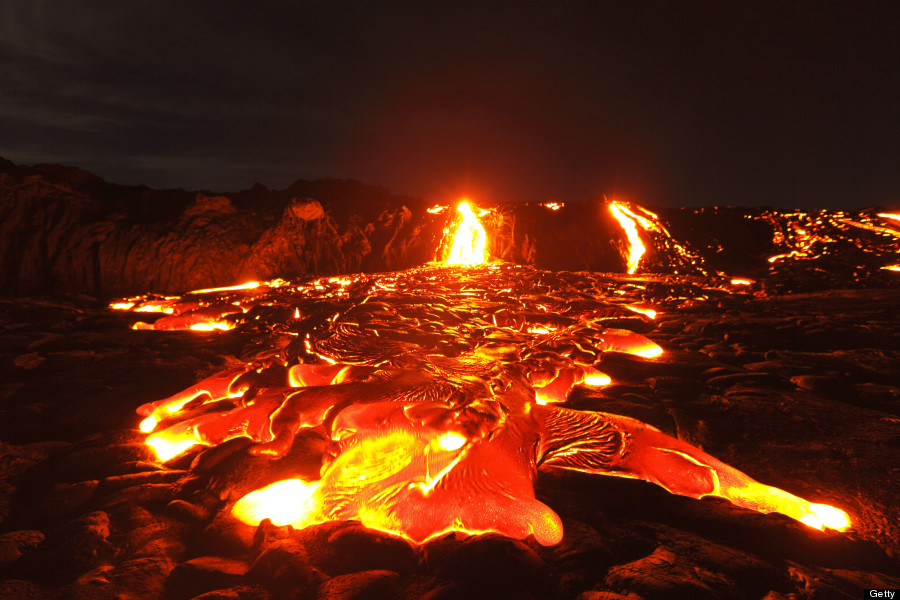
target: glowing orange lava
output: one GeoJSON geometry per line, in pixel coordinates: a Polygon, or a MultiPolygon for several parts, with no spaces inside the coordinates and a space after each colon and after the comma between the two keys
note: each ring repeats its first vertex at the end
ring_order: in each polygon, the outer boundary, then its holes
{"type": "Polygon", "coordinates": [[[628,241],[629,254],[626,260],[627,273],[632,274],[636,271],[640,261],[646,250],[638,232],[638,227],[637,222],[640,217],[636,215],[625,206],[617,202],[610,202],[610,211],[625,231],[628,241]]]}
{"type": "Polygon", "coordinates": [[[626,329],[620,329],[608,328],[603,331],[599,338],[598,346],[601,350],[626,353],[646,358],[654,358],[663,354],[663,349],[658,345],[647,338],[641,335],[626,329]]]}
{"type": "Polygon", "coordinates": [[[900,220],[895,213],[881,213],[874,215],[863,212],[853,214],[842,211],[821,210],[785,212],[766,210],[758,218],[769,222],[773,231],[773,245],[780,251],[767,259],[775,268],[782,263],[793,264],[835,256],[849,249],[878,257],[893,257],[900,249],[900,232],[894,222],[887,226],[881,219],[900,220]]]}
{"type": "Polygon", "coordinates": [[[193,331],[226,331],[234,328],[234,325],[226,322],[214,321],[210,321],[212,322],[198,323],[193,324],[188,328],[193,331]]]}
{"type": "Polygon", "coordinates": [[[474,266],[487,262],[486,251],[487,236],[485,230],[472,210],[467,201],[462,201],[457,208],[462,215],[462,219],[454,235],[450,253],[444,264],[451,265],[474,266]]]}
{"type": "Polygon", "coordinates": [[[638,305],[625,305],[624,307],[629,310],[643,315],[647,317],[651,320],[657,318],[658,312],[654,308],[638,305]]]}
{"type": "MultiPolygon", "coordinates": [[[[241,436],[250,439],[246,452],[259,457],[286,459],[301,431],[315,431],[326,443],[319,480],[284,479],[283,470],[275,482],[244,496],[230,508],[237,519],[253,526],[268,518],[278,525],[306,526],[331,520],[352,520],[420,543],[448,531],[493,532],[519,539],[533,536],[539,544],[556,544],[562,539],[562,521],[553,510],[535,497],[534,482],[540,470],[562,469],[647,480],[672,492],[695,498],[717,496],[754,511],[782,513],[816,528],[846,529],[851,524],[845,512],[758,482],[699,449],[639,421],[614,414],[565,408],[573,390],[609,386],[613,379],[597,369],[605,352],[622,352],[649,359],[663,355],[663,348],[647,337],[630,330],[602,326],[606,317],[643,327],[658,315],[631,277],[621,288],[586,297],[580,285],[550,294],[530,294],[546,275],[529,268],[496,263],[487,269],[448,269],[438,266],[379,275],[348,300],[348,288],[360,278],[332,277],[299,283],[213,289],[163,301],[127,299],[131,312],[151,302],[173,311],[156,322],[187,329],[197,325],[221,323],[243,327],[243,317],[262,305],[272,317],[268,325],[279,345],[277,352],[264,351],[172,396],[140,407],[140,428],[161,462],[169,461],[197,445],[211,447],[241,436]],[[328,311],[316,313],[327,298],[334,301],[328,311]]],[[[462,204],[463,223],[453,243],[461,257],[485,240],[484,231],[468,204],[462,204]]],[[[636,230],[646,217],[625,208],[636,230]]]]}
{"type": "Polygon", "coordinates": [[[554,328],[547,326],[529,326],[527,329],[528,333],[539,334],[548,334],[552,332],[554,328]]]}
{"type": "Polygon", "coordinates": [[[192,294],[202,294],[229,291],[243,290],[256,289],[262,284],[257,281],[251,281],[240,285],[194,290],[187,293],[192,294]]]}
{"type": "Polygon", "coordinates": [[[236,518],[246,524],[256,526],[264,519],[269,518],[275,526],[291,525],[298,529],[314,524],[318,512],[315,494],[319,487],[319,482],[305,482],[299,479],[288,479],[276,482],[248,494],[235,503],[231,511],[236,518]]]}
{"type": "Polygon", "coordinates": [[[254,294],[267,292],[286,285],[285,280],[275,279],[267,282],[251,281],[240,285],[193,290],[182,296],[161,297],[151,296],[128,298],[111,304],[110,308],[117,310],[125,310],[135,313],[161,313],[166,315],[150,323],[139,321],[132,324],[132,329],[139,330],[178,331],[182,330],[203,332],[218,331],[226,331],[236,328],[237,322],[229,319],[246,312],[246,305],[253,303],[254,294]]]}

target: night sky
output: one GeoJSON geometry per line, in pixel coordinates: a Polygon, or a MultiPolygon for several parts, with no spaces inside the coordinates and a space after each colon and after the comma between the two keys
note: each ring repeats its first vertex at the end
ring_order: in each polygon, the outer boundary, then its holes
{"type": "Polygon", "coordinates": [[[438,202],[467,194],[476,200],[575,201],[603,193],[649,205],[730,205],[826,208],[900,205],[900,5],[893,2],[608,2],[497,2],[416,3],[263,1],[252,2],[3,0],[0,4],[0,156],[24,164],[51,162],[80,166],[116,183],[234,192],[260,182],[277,190],[300,178],[351,178],[438,202]]]}

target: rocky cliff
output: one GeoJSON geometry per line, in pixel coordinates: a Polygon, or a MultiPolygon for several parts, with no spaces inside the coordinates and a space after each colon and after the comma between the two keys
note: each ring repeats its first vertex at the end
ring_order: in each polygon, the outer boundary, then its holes
{"type": "MultiPolygon", "coordinates": [[[[149,189],[143,186],[117,186],[79,169],[49,165],[27,167],[0,160],[0,286],[5,296],[72,291],[105,298],[143,292],[174,293],[255,279],[404,269],[434,260],[446,228],[454,218],[452,206],[438,213],[430,213],[424,200],[391,194],[388,190],[350,180],[299,181],[284,190],[269,190],[260,185],[236,194],[149,189]]],[[[551,268],[621,270],[624,265],[613,239],[622,236],[587,203],[579,210],[569,211],[562,217],[537,206],[495,207],[485,219],[491,234],[491,254],[497,258],[551,268]]]]}
{"type": "Polygon", "coordinates": [[[7,296],[62,291],[107,296],[150,290],[167,293],[243,280],[353,271],[402,269],[431,259],[441,231],[441,223],[426,221],[422,201],[390,194],[387,190],[350,181],[299,182],[284,191],[270,191],[260,186],[239,194],[224,195],[176,190],[156,191],[145,187],[113,185],[80,170],[53,166],[19,167],[7,162],[0,165],[0,285],[7,296]]]}

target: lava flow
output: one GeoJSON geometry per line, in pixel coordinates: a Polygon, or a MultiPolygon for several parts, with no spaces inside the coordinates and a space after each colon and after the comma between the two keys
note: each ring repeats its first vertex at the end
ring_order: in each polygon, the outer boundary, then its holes
{"type": "MultiPolygon", "coordinates": [[[[533,537],[542,544],[555,544],[562,539],[562,522],[554,511],[535,497],[534,483],[539,471],[561,469],[647,480],[675,493],[695,498],[716,496],[757,512],[779,512],[815,528],[848,529],[847,513],[756,481],[698,449],[637,420],[609,413],[574,410],[563,406],[576,389],[611,384],[611,378],[597,369],[605,353],[630,353],[636,361],[663,360],[665,350],[645,336],[659,311],[678,310],[678,303],[661,294],[655,303],[651,285],[592,273],[554,273],[506,263],[484,263],[485,232],[468,203],[459,206],[462,218],[448,262],[394,273],[324,278],[301,282],[277,281],[196,291],[177,298],[133,297],[113,306],[135,312],[156,309],[164,315],[144,329],[232,329],[253,339],[257,352],[240,365],[208,378],[174,396],[140,407],[141,429],[163,462],[197,446],[216,446],[239,436],[251,439],[250,454],[278,459],[289,454],[300,431],[316,431],[327,441],[319,480],[306,482],[297,477],[277,480],[235,502],[232,513],[244,523],[257,524],[264,518],[298,527],[331,520],[352,520],[420,542],[447,531],[496,532],[515,538],[533,537]]],[[[639,265],[637,223],[652,221],[621,205],[613,209],[630,235],[629,273],[639,265]]]]}
{"type": "Polygon", "coordinates": [[[900,247],[900,229],[896,228],[894,221],[899,220],[898,215],[890,213],[867,214],[861,213],[855,215],[842,211],[804,211],[785,212],[765,211],[760,217],[771,224],[773,231],[773,243],[782,252],[768,257],[768,262],[773,264],[791,260],[796,262],[817,260],[829,254],[837,254],[843,246],[851,246],[875,258],[890,257],[895,258],[900,247]]]}
{"type": "Polygon", "coordinates": [[[453,237],[449,255],[444,264],[449,265],[461,265],[470,266],[482,264],[486,261],[486,252],[487,236],[485,230],[467,202],[463,200],[457,207],[462,216],[462,220],[458,225],[453,237]]]}
{"type": "MultiPolygon", "coordinates": [[[[610,211],[623,228],[627,236],[628,242],[628,255],[626,259],[627,273],[631,274],[635,272],[646,249],[640,237],[638,230],[639,220],[644,219],[635,214],[625,206],[617,202],[612,202],[610,205],[610,211]]],[[[641,224],[646,227],[645,223],[641,224]]]]}

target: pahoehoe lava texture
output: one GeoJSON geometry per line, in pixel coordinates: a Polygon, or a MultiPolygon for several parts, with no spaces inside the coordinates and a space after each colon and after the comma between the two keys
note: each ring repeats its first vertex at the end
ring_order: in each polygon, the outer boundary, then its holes
{"type": "Polygon", "coordinates": [[[857,597],[865,587],[898,587],[897,477],[900,401],[896,377],[900,361],[894,341],[900,330],[893,309],[900,300],[897,290],[850,290],[770,297],[709,286],[704,280],[672,277],[620,277],[508,267],[444,277],[438,268],[356,277],[351,285],[325,280],[298,282],[310,290],[299,298],[289,289],[272,290],[272,302],[230,317],[238,328],[224,333],[130,331],[127,317],[101,310],[84,298],[3,301],[4,386],[2,399],[3,479],[0,500],[3,593],[11,597],[192,597],[209,592],[219,598],[319,597],[573,597],[710,598],[857,597]],[[331,522],[296,531],[264,523],[255,529],[236,523],[225,508],[247,491],[284,477],[316,478],[325,444],[316,432],[301,432],[282,459],[252,456],[242,437],[159,465],[135,431],[134,406],[166,397],[215,372],[282,355],[303,361],[309,332],[315,351],[363,368],[391,365],[428,371],[431,377],[478,382],[505,364],[529,372],[562,370],[588,362],[614,379],[604,388],[575,387],[566,407],[630,416],[697,446],[759,479],[812,500],[842,506],[855,522],[849,534],[819,533],[777,515],[758,515],[719,501],[682,499],[643,483],[568,472],[543,472],[536,482],[537,498],[561,515],[566,537],[551,547],[501,537],[449,534],[420,546],[346,522],[331,522]],[[590,347],[605,327],[638,331],[662,345],[666,353],[652,361],[590,347]],[[624,306],[650,303],[661,313],[652,321],[624,306]],[[493,361],[460,361],[479,346],[493,361]],[[385,344],[369,343],[374,330],[385,344]]]}

